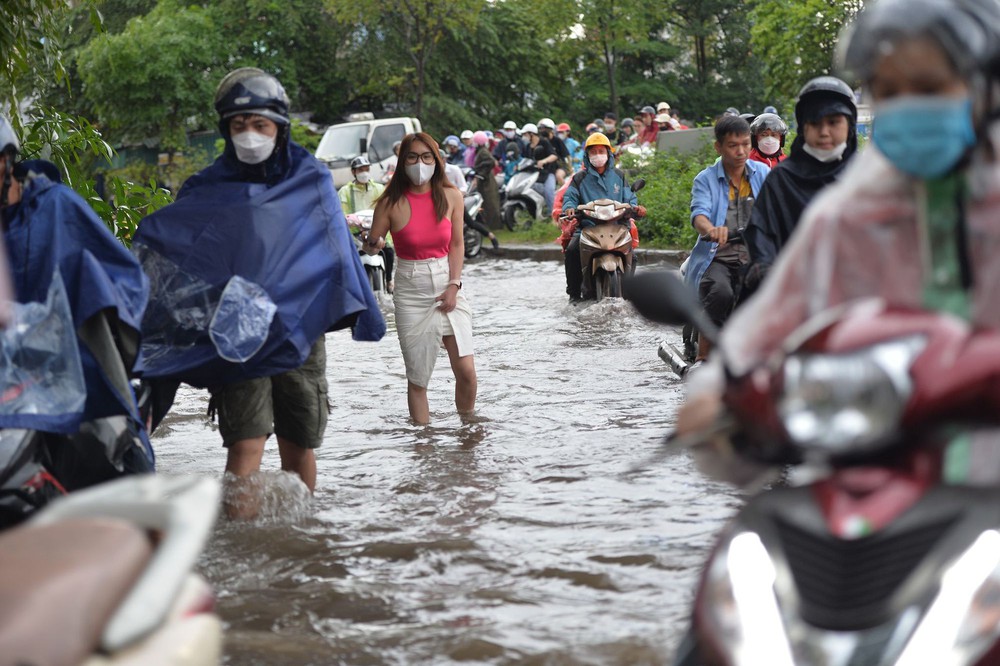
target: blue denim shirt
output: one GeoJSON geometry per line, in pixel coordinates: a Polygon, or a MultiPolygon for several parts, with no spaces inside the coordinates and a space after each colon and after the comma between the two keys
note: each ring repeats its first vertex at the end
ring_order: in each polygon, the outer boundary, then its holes
{"type": "MultiPolygon", "coordinates": [[[[692,189],[690,220],[693,224],[695,216],[704,215],[717,227],[725,225],[729,201],[729,184],[721,159],[715,164],[708,167],[696,176],[692,189]]],[[[699,238],[692,251],[685,276],[686,283],[697,288],[706,270],[716,254],[718,243],[703,240],[699,238]]],[[[757,199],[764,180],[771,170],[768,166],[752,160],[747,160],[745,167],[750,183],[752,194],[757,199]]]]}

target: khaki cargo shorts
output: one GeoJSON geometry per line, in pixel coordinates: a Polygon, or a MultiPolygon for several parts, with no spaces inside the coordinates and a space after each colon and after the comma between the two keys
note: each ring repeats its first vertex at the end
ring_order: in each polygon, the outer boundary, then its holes
{"type": "Polygon", "coordinates": [[[314,345],[308,358],[300,368],[269,377],[257,378],[210,389],[209,417],[217,413],[224,446],[228,447],[238,441],[274,434],[303,448],[318,448],[322,442],[329,411],[325,343],[321,337],[314,345]]]}

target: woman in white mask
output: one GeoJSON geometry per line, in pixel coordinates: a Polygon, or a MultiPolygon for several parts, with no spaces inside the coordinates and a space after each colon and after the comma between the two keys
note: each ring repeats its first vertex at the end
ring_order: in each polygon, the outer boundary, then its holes
{"type": "Polygon", "coordinates": [[[410,418],[419,425],[430,421],[427,388],[441,347],[446,348],[456,381],[455,400],[457,411],[465,416],[475,410],[477,382],[472,343],[472,314],[463,288],[464,242],[463,237],[464,197],[447,178],[437,142],[426,133],[407,134],[400,147],[399,158],[403,168],[397,168],[384,193],[377,202],[371,231],[365,249],[373,254],[383,247],[385,235],[391,231],[397,255],[394,301],[396,326],[407,375],[407,399],[410,418]]]}
{"type": "MultiPolygon", "coordinates": [[[[753,293],[796,227],[806,207],[823,188],[839,179],[857,149],[856,123],[857,110],[852,89],[840,79],[830,76],[822,76],[811,80],[801,89],[794,112],[800,132],[793,143],[789,157],[774,165],[763,185],[753,208],[750,223],[744,235],[751,258],[743,293],[745,298],[753,293]]],[[[763,114],[753,121],[758,130],[755,141],[760,152],[765,150],[762,128],[769,116],[781,120],[772,114],[763,114]]]]}

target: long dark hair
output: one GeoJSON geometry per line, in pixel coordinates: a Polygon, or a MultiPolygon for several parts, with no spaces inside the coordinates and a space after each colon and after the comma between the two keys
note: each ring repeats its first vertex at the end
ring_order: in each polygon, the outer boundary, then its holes
{"type": "Polygon", "coordinates": [[[432,197],[434,207],[438,220],[443,219],[448,214],[448,204],[445,188],[455,187],[446,177],[444,161],[440,155],[438,143],[427,133],[421,132],[406,135],[401,142],[397,158],[397,165],[392,177],[382,195],[377,199],[378,204],[384,199],[391,207],[404,197],[406,192],[413,184],[405,170],[406,158],[414,142],[419,141],[427,145],[435,159],[436,169],[430,181],[432,197]]]}

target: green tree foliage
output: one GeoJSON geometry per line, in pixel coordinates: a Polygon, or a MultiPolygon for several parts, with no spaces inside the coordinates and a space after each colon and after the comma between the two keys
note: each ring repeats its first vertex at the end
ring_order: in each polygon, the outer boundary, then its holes
{"type": "Polygon", "coordinates": [[[219,76],[222,36],[218,30],[215,18],[209,11],[195,5],[188,6],[163,0],[146,16],[131,19],[120,34],[101,34],[91,41],[79,52],[77,59],[84,86],[84,93],[114,138],[124,142],[139,142],[152,138],[164,149],[174,152],[187,146],[187,131],[209,126],[212,119],[212,98],[219,76]]]}
{"type": "Polygon", "coordinates": [[[341,21],[357,25],[357,36],[362,43],[371,43],[368,37],[374,33],[377,39],[405,56],[395,67],[404,67],[412,73],[413,112],[419,117],[423,115],[429,64],[443,38],[450,32],[467,31],[475,27],[479,14],[486,3],[482,0],[384,0],[378,3],[353,0],[326,0],[326,7],[341,21]]]}
{"type": "Polygon", "coordinates": [[[753,27],[751,31],[756,57],[761,64],[766,78],[766,93],[770,99],[783,101],[788,107],[803,84],[812,77],[832,73],[833,58],[837,40],[844,27],[862,7],[864,0],[756,0],[752,14],[753,27]]]}
{"type": "Polygon", "coordinates": [[[107,179],[105,187],[115,205],[109,204],[97,194],[93,166],[95,162],[111,160],[113,152],[94,125],[84,118],[39,104],[31,106],[25,102],[65,82],[67,74],[60,39],[66,35],[65,27],[72,24],[74,17],[83,16],[100,26],[100,18],[95,8],[86,2],[75,8],[66,0],[11,0],[0,3],[0,46],[6,57],[6,65],[0,69],[10,119],[21,139],[21,153],[24,158],[42,157],[53,161],[62,172],[64,180],[89,202],[112,230],[127,242],[141,217],[170,201],[169,194],[154,184],[134,183],[114,178],[107,179]]]}

